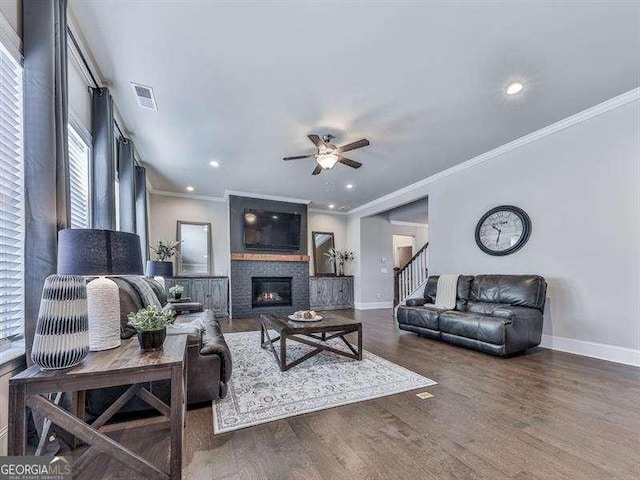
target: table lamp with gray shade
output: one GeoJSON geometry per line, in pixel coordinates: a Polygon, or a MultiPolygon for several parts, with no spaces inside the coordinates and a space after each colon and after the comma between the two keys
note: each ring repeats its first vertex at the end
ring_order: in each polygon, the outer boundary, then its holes
{"type": "Polygon", "coordinates": [[[139,236],[131,233],[106,230],[88,229],[66,229],[59,232],[58,243],[58,275],[69,275],[96,276],[98,277],[87,284],[87,293],[90,351],[100,351],[120,346],[120,307],[118,285],[105,276],[130,275],[143,275],[141,248],[139,236]]]}

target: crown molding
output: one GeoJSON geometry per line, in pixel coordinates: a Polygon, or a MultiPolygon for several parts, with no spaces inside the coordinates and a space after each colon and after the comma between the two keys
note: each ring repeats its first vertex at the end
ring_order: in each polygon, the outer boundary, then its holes
{"type": "Polygon", "coordinates": [[[281,196],[265,194],[261,194],[246,192],[231,190],[226,190],[224,195],[225,201],[231,195],[259,199],[269,200],[293,203],[303,204],[307,205],[311,203],[311,200],[302,199],[291,197],[281,196]]]}
{"type": "Polygon", "coordinates": [[[413,222],[407,221],[393,220],[389,220],[389,223],[393,225],[399,226],[403,226],[414,227],[423,228],[428,227],[428,223],[413,222]]]}
{"type": "Polygon", "coordinates": [[[345,211],[326,210],[322,209],[313,208],[309,208],[308,211],[310,213],[326,214],[330,215],[345,216],[349,215],[349,212],[345,211]]]}
{"type": "Polygon", "coordinates": [[[522,137],[440,172],[391,193],[383,196],[350,210],[348,214],[352,215],[393,200],[404,195],[420,189],[428,185],[465,170],[535,141],[546,137],[583,122],[614,109],[640,99],[640,87],[639,87],[608,100],[522,137]]]}
{"type": "Polygon", "coordinates": [[[205,195],[189,193],[182,193],[160,190],[153,189],[149,192],[153,195],[156,195],[169,197],[180,198],[195,200],[208,201],[222,203],[226,203],[228,199],[221,197],[209,196],[205,195]]]}

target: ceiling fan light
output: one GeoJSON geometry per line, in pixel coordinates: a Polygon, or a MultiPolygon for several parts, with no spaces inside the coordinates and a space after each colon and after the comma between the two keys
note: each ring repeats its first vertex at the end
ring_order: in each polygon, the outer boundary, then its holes
{"type": "Polygon", "coordinates": [[[330,169],[334,167],[338,160],[338,156],[334,154],[322,154],[317,157],[317,161],[320,166],[324,169],[330,169]]]}

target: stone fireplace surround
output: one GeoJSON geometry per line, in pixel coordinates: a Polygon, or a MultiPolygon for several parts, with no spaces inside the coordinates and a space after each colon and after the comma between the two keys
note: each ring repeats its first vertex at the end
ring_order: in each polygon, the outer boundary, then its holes
{"type": "Polygon", "coordinates": [[[290,314],[298,310],[309,310],[309,272],[308,261],[265,261],[243,260],[232,260],[231,265],[231,315],[233,319],[241,318],[256,317],[262,314],[290,314]],[[252,277],[291,277],[291,288],[292,302],[291,306],[276,306],[252,307],[252,277]]]}

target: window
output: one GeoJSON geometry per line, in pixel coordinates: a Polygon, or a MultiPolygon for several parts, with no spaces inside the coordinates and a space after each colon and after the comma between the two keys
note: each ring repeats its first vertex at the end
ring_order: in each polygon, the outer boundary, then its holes
{"type": "Polygon", "coordinates": [[[24,175],[23,150],[23,113],[22,68],[0,43],[0,351],[10,345],[12,340],[22,337],[24,326],[24,175]]]}
{"type": "Polygon", "coordinates": [[[89,208],[90,203],[89,190],[89,173],[90,147],[80,134],[78,129],[73,124],[69,124],[68,129],[69,166],[70,178],[69,186],[70,190],[71,214],[71,228],[90,228],[89,221],[90,217],[89,208]]]}

